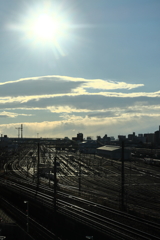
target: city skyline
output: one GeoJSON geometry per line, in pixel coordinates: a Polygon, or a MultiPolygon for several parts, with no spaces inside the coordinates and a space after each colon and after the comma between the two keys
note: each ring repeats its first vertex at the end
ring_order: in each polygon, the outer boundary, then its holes
{"type": "Polygon", "coordinates": [[[159,81],[160,71],[159,67],[160,61],[160,49],[159,45],[160,35],[159,25],[160,21],[159,11],[160,7],[160,2],[155,0],[151,1],[141,0],[129,1],[125,0],[77,1],[45,1],[41,0],[37,1],[30,0],[25,2],[7,0],[0,3],[1,14],[0,27],[1,70],[0,75],[0,133],[12,137],[18,137],[16,128],[23,124],[24,130],[23,137],[37,137],[37,132],[40,137],[61,138],[67,136],[72,139],[79,132],[83,132],[87,136],[112,136],[125,135],[135,132],[140,134],[153,133],[158,130],[160,113],[160,86],[159,81]]]}

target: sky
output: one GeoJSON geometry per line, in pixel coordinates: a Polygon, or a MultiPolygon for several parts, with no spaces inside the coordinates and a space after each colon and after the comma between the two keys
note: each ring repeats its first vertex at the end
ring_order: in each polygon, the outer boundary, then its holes
{"type": "Polygon", "coordinates": [[[46,137],[53,138],[76,137],[78,133],[83,133],[85,138],[90,135],[95,140],[97,135],[102,137],[106,134],[110,136],[127,135],[134,132],[138,134],[153,133],[159,129],[160,119],[160,0],[62,0],[56,1],[44,0],[4,0],[0,0],[0,109],[0,133],[9,137],[18,137],[18,129],[23,123],[23,137],[46,137]]]}

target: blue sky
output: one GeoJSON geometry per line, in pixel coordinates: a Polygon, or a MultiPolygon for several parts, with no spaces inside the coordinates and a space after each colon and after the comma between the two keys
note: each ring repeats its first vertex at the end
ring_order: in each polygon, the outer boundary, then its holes
{"type": "Polygon", "coordinates": [[[70,0],[52,1],[30,0],[26,1],[12,0],[0,1],[0,64],[1,68],[0,75],[0,134],[7,134],[10,138],[18,135],[16,128],[23,124],[24,128],[24,137],[36,137],[38,132],[40,137],[74,137],[79,132],[84,132],[84,137],[91,136],[95,139],[97,135],[103,136],[107,135],[116,137],[120,134],[127,135],[132,132],[141,133],[155,132],[160,124],[160,83],[159,79],[160,73],[160,0],[84,0],[70,0]],[[44,15],[54,18],[51,27],[49,22],[42,21],[40,26],[36,25],[38,17],[44,15]],[[54,24],[54,34],[50,34],[54,24]]]}

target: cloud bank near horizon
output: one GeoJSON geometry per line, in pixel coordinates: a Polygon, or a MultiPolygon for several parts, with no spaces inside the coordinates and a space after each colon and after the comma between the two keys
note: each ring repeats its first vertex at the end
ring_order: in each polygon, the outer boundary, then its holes
{"type": "Polygon", "coordinates": [[[9,128],[11,134],[15,124],[25,123],[28,134],[33,135],[32,130],[35,130],[35,124],[38,132],[41,132],[43,135],[56,133],[60,137],[64,136],[64,133],[69,136],[72,132],[82,132],[84,131],[90,135],[100,135],[104,130],[105,125],[106,127],[106,131],[112,135],[112,133],[121,128],[121,131],[126,132],[128,128],[132,131],[148,128],[148,126],[152,128],[158,124],[160,105],[160,91],[154,92],[146,92],[138,91],[138,89],[144,87],[143,83],[138,84],[99,79],[92,79],[76,78],[64,76],[44,76],[40,77],[36,77],[16,80],[17,81],[6,82],[0,83],[0,129],[2,133],[9,128]],[[3,120],[7,118],[11,120],[6,124],[3,120]],[[149,122],[144,124],[145,119],[149,122]],[[54,132],[50,130],[54,128],[54,132]]]}

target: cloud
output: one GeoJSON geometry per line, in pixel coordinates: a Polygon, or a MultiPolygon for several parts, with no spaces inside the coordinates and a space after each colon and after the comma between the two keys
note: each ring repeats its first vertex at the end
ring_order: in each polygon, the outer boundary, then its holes
{"type": "Polygon", "coordinates": [[[105,111],[103,112],[95,112],[87,115],[89,119],[90,118],[108,118],[113,117],[111,118],[116,117],[120,114],[115,113],[117,112],[115,111],[116,112],[110,111],[105,111]]]}
{"type": "MultiPolygon", "coordinates": [[[[5,123],[0,126],[1,132],[8,131],[10,135],[15,134],[15,130],[10,129],[15,129],[14,124],[19,125],[22,123],[25,124],[26,136],[36,136],[37,132],[41,133],[45,137],[50,136],[62,137],[62,135],[69,136],[74,132],[80,132],[84,131],[90,135],[91,135],[90,130],[95,134],[99,135],[106,129],[105,133],[109,131],[113,133],[120,129],[126,131],[129,127],[125,128],[125,124],[130,124],[130,126],[134,126],[134,121],[137,130],[141,128],[144,129],[143,121],[149,120],[151,126],[154,124],[158,125],[160,116],[159,112],[160,108],[160,91],[154,92],[142,92],[137,90],[139,87],[143,87],[143,84],[133,84],[108,80],[76,78],[64,76],[44,76],[40,77],[21,79],[15,81],[0,83],[0,109],[3,111],[0,113],[1,123],[5,117],[9,120],[7,126],[5,123]],[[133,90],[137,87],[136,92],[133,90]],[[12,119],[17,119],[13,121],[12,119]]],[[[136,131],[134,128],[131,132],[136,131]]]]}
{"type": "Polygon", "coordinates": [[[99,89],[107,90],[124,89],[129,89],[129,90],[140,87],[144,86],[144,84],[130,84],[123,82],[119,82],[107,80],[107,81],[99,79],[93,79],[95,80],[91,80],[87,81],[84,85],[84,88],[99,89]]]}
{"type": "MultiPolygon", "coordinates": [[[[123,118],[92,118],[86,117],[82,118],[82,117],[77,118],[77,117],[73,115],[71,117],[62,121],[55,121],[33,122],[29,123],[25,122],[23,124],[23,137],[33,137],[37,138],[37,133],[39,133],[39,137],[46,137],[55,138],[59,137],[62,138],[66,136],[71,138],[75,136],[79,132],[84,132],[84,137],[89,136],[94,136],[94,139],[98,135],[103,136],[106,134],[109,136],[114,136],[116,137],[120,134],[126,135],[133,132],[140,133],[144,133],[147,128],[147,132],[153,132],[157,130],[160,116],[134,116],[126,117],[124,114],[123,118]]],[[[11,124],[1,124],[0,129],[1,133],[6,134],[13,137],[17,137],[17,132],[15,128],[20,126],[21,123],[13,123],[11,124]]]]}
{"type": "Polygon", "coordinates": [[[63,94],[68,93],[70,92],[80,84],[80,82],[75,82],[65,81],[65,84],[62,78],[54,77],[46,76],[48,77],[31,78],[25,79],[21,79],[16,81],[1,83],[0,86],[0,96],[3,97],[9,96],[10,97],[39,95],[52,94],[58,94],[56,93],[63,94]]]}
{"type": "Polygon", "coordinates": [[[97,110],[120,107],[132,107],[139,106],[140,109],[144,106],[159,106],[159,101],[160,101],[159,97],[127,97],[108,97],[101,95],[79,95],[77,96],[61,96],[47,98],[31,99],[25,102],[26,101],[18,101],[17,99],[14,101],[8,101],[1,103],[0,101],[0,109],[19,109],[46,109],[57,112],[67,112],[80,111],[78,112],[84,111],[84,112],[96,110],[97,110]]]}
{"type": "Polygon", "coordinates": [[[32,114],[21,114],[10,112],[9,112],[4,111],[0,113],[0,118],[14,118],[20,116],[32,116],[32,114]]]}
{"type": "MultiPolygon", "coordinates": [[[[76,78],[64,76],[43,76],[41,77],[27,78],[9,82],[0,83],[0,109],[9,110],[14,110],[18,109],[25,110],[47,110],[53,113],[71,113],[75,112],[84,113],[84,112],[94,114],[93,111],[107,111],[108,108],[123,108],[139,106],[143,107],[146,106],[155,106],[159,104],[160,91],[155,92],[151,93],[141,92],[131,92],[127,93],[114,91],[110,92],[108,90],[126,89],[130,90],[144,85],[142,84],[130,84],[123,82],[114,82],[109,80],[93,79],[76,78]],[[94,92],[91,91],[94,89],[94,92]]],[[[100,113],[97,117],[101,117],[100,113]]]]}
{"type": "MultiPolygon", "coordinates": [[[[36,111],[40,110],[44,111],[44,114],[48,114],[48,112],[55,114],[56,113],[61,115],[59,116],[64,118],[65,114],[62,115],[62,113],[66,113],[71,114],[75,113],[81,115],[79,114],[83,114],[83,118],[87,114],[90,118],[92,117],[103,118],[105,115],[111,118],[112,117],[122,116],[123,112],[130,114],[153,114],[159,113],[159,101],[160,101],[159,97],[152,97],[156,95],[156,93],[150,94],[150,98],[147,93],[142,96],[130,97],[130,95],[124,97],[120,96],[114,97],[95,94],[89,95],[80,95],[68,96],[68,95],[53,97],[48,96],[41,98],[35,99],[37,98],[31,99],[33,98],[27,100],[24,98],[9,99],[9,101],[0,101],[0,109],[7,111],[12,110],[20,110],[35,111],[35,114],[37,114],[36,111]]],[[[13,115],[9,117],[17,116],[18,115],[13,115]]],[[[27,116],[31,116],[29,112],[27,116]]]]}
{"type": "Polygon", "coordinates": [[[79,94],[86,93],[88,88],[93,89],[113,90],[114,89],[131,89],[139,87],[144,86],[143,84],[130,84],[123,82],[114,82],[109,80],[93,79],[76,78],[63,76],[41,76],[43,77],[38,77],[21,79],[14,81],[0,83],[0,94],[1,98],[3,97],[7,97],[30,96],[39,96],[50,95],[78,93],[79,94]]]}

